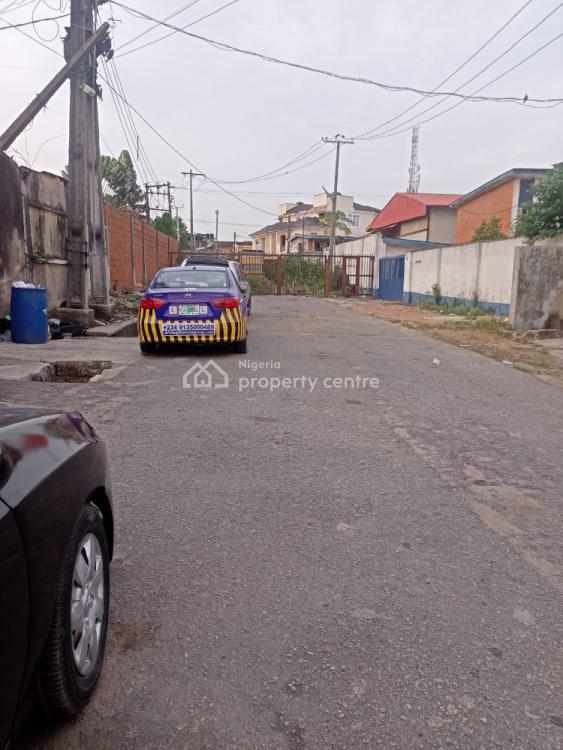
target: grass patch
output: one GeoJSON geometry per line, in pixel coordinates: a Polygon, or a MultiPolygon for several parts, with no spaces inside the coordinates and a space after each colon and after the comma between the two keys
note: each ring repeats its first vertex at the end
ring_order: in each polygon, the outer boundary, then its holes
{"type": "Polygon", "coordinates": [[[442,329],[458,331],[485,331],[496,334],[505,338],[512,338],[514,333],[510,327],[504,321],[499,318],[487,316],[485,317],[477,317],[463,320],[447,321],[440,326],[442,329]]]}
{"type": "Polygon", "coordinates": [[[451,314],[465,316],[477,317],[486,315],[490,315],[490,312],[478,307],[464,304],[444,304],[438,305],[432,302],[421,302],[414,305],[417,308],[441,314],[451,314]]]}

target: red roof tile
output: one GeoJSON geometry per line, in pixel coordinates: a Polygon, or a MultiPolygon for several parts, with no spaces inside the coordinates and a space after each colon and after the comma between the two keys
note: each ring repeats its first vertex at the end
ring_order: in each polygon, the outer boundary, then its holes
{"type": "Polygon", "coordinates": [[[461,197],[459,194],[437,194],[415,193],[396,193],[369,226],[367,231],[376,231],[393,226],[401,222],[425,216],[428,208],[436,206],[448,206],[454,201],[461,197]]]}

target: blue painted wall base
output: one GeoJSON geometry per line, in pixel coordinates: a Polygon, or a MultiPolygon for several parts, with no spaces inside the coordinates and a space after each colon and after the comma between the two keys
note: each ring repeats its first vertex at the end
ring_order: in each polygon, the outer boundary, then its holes
{"type": "MultiPolygon", "coordinates": [[[[483,310],[499,316],[507,317],[510,312],[510,305],[505,303],[497,303],[478,300],[478,307],[483,310]]],[[[407,304],[412,304],[422,302],[426,302],[435,303],[433,295],[423,294],[416,292],[404,292],[403,297],[403,301],[407,304]]],[[[445,306],[450,305],[463,305],[469,308],[474,307],[473,301],[465,298],[457,298],[442,296],[440,304],[445,306]]]]}

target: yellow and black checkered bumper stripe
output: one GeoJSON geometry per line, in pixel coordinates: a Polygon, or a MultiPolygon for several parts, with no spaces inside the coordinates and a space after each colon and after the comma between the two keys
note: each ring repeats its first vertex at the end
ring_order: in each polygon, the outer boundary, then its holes
{"type": "MultiPolygon", "coordinates": [[[[145,309],[140,309],[138,326],[139,330],[139,340],[143,343],[227,343],[245,340],[247,332],[245,318],[240,308],[225,310],[219,319],[215,321],[215,335],[165,336],[162,332],[162,321],[157,319],[155,310],[145,309]]],[[[189,322],[204,323],[205,321],[194,320],[189,322]]],[[[181,322],[176,319],[169,322],[181,322]]]]}

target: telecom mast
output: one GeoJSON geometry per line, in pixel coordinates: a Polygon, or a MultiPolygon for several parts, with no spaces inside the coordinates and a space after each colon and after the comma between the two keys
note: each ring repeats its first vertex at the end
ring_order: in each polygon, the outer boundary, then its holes
{"type": "Polygon", "coordinates": [[[412,133],[412,139],[411,158],[409,170],[409,182],[407,190],[408,193],[418,193],[420,184],[420,165],[418,161],[419,145],[419,126],[414,126],[412,133]]]}

